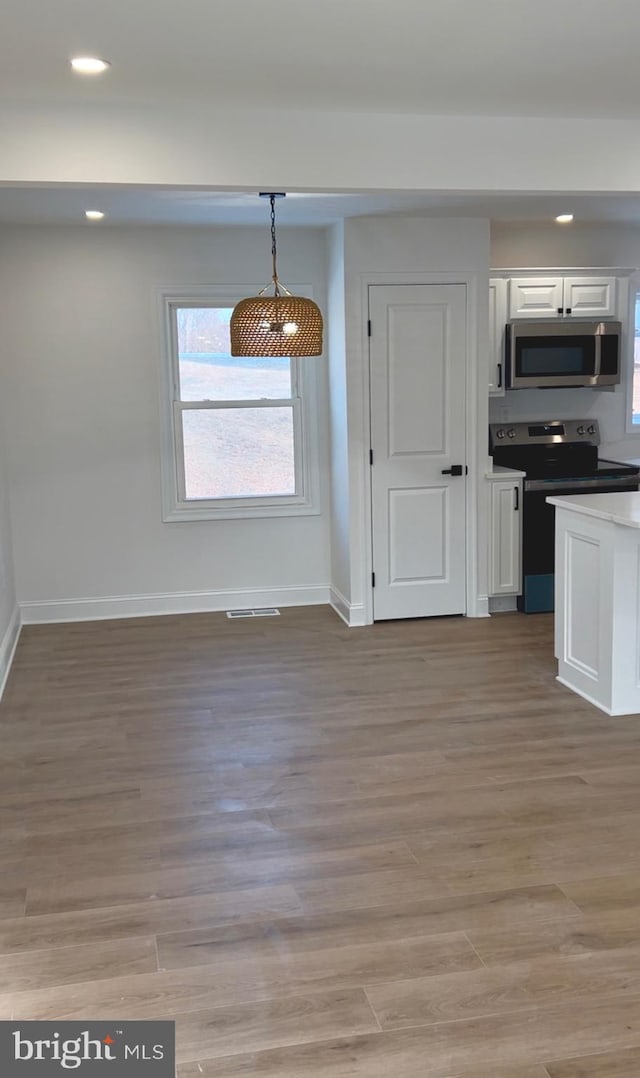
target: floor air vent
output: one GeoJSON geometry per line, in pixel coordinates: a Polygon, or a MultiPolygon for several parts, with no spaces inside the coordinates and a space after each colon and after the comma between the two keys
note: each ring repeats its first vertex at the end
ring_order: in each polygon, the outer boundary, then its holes
{"type": "Polygon", "coordinates": [[[243,609],[232,610],[225,612],[228,618],[268,617],[281,615],[279,609],[272,607],[267,607],[265,608],[243,609]]]}

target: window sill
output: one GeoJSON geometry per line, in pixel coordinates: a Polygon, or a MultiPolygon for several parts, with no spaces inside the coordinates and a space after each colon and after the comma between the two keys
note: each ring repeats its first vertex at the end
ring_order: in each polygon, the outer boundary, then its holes
{"type": "Polygon", "coordinates": [[[215,508],[198,506],[190,507],[175,507],[165,511],[163,515],[163,523],[177,523],[266,518],[273,517],[289,517],[319,515],[320,509],[316,505],[306,502],[276,505],[229,506],[215,508]]]}

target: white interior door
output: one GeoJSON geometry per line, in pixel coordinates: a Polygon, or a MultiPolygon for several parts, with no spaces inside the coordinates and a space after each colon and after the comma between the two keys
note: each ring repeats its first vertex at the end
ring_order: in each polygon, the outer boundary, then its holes
{"type": "Polygon", "coordinates": [[[370,291],[370,322],[373,568],[375,577],[373,606],[375,620],[464,613],[466,608],[466,481],[465,476],[466,286],[456,285],[371,286],[370,291]],[[459,476],[444,473],[455,465],[462,468],[459,476]]]}

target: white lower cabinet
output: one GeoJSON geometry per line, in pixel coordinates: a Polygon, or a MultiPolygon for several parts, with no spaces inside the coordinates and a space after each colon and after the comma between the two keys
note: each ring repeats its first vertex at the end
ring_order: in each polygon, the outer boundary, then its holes
{"type": "Polygon", "coordinates": [[[489,596],[518,595],[521,591],[522,556],[522,479],[519,478],[492,480],[490,485],[491,491],[490,497],[489,588],[489,596]]]}
{"type": "Polygon", "coordinates": [[[557,496],[549,499],[555,506],[555,653],[558,660],[558,680],[609,715],[633,715],[636,720],[640,711],[640,680],[638,674],[640,630],[640,610],[638,602],[640,587],[640,532],[638,522],[637,494],[632,491],[574,496],[557,496]]]}

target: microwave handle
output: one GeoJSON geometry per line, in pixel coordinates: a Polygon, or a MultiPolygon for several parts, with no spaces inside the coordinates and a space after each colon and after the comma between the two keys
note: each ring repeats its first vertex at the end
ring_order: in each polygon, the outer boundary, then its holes
{"type": "Polygon", "coordinates": [[[511,326],[507,326],[505,356],[504,380],[505,388],[511,387],[516,368],[515,360],[516,354],[516,332],[511,326]]]}
{"type": "Polygon", "coordinates": [[[599,377],[601,372],[601,361],[602,339],[602,335],[598,332],[595,336],[595,345],[594,368],[594,377],[599,377]]]}

